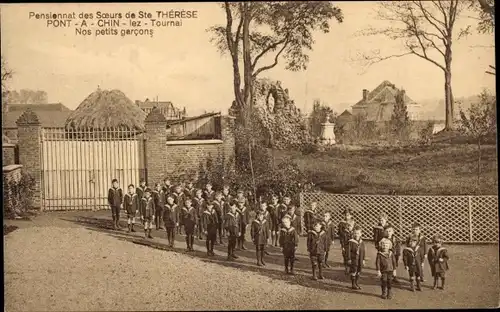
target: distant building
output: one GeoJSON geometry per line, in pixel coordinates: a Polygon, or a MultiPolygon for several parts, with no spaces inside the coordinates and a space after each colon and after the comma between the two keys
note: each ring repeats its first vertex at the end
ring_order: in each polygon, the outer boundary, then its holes
{"type": "MultiPolygon", "coordinates": [[[[358,115],[362,114],[366,115],[367,121],[373,121],[377,122],[390,120],[392,115],[394,105],[396,102],[396,95],[400,90],[392,83],[386,80],[384,81],[372,91],[365,89],[362,90],[362,99],[352,106],[352,115],[358,115]]],[[[410,120],[420,120],[419,115],[420,105],[418,104],[405,94],[404,98],[410,120]]]]}
{"type": "Polygon", "coordinates": [[[17,126],[16,121],[28,108],[37,114],[37,115],[42,127],[47,128],[63,128],[68,117],[73,111],[61,103],[50,103],[46,104],[8,104],[2,125],[2,130],[4,135],[14,142],[17,142],[17,126]]]}
{"type": "Polygon", "coordinates": [[[147,99],[143,102],[137,100],[135,101],[136,105],[140,107],[148,115],[154,107],[158,107],[167,120],[177,120],[182,119],[186,117],[186,112],[185,108],[181,110],[175,107],[172,102],[168,101],[151,101],[147,99]]]}

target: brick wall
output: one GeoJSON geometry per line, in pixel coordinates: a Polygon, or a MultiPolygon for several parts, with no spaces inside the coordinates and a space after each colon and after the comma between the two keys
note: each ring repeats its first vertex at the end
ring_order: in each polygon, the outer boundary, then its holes
{"type": "Polygon", "coordinates": [[[202,166],[205,167],[207,163],[207,159],[211,159],[214,163],[219,160],[224,162],[225,145],[223,141],[219,140],[195,140],[191,141],[171,141],[167,142],[167,147],[168,155],[166,159],[166,166],[165,175],[176,180],[183,175],[187,175],[188,178],[197,178],[199,172],[202,166]]]}
{"type": "Polygon", "coordinates": [[[10,165],[15,164],[17,163],[16,158],[16,144],[4,143],[2,145],[2,155],[3,165],[10,165]]]}

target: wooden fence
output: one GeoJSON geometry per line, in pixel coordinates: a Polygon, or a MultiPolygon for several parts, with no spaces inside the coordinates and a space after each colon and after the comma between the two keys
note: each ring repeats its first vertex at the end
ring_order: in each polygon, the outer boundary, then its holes
{"type": "Polygon", "coordinates": [[[441,234],[446,242],[453,243],[498,243],[498,196],[402,196],[380,195],[360,195],[332,194],[316,192],[305,192],[300,195],[300,206],[303,211],[313,202],[317,202],[319,213],[330,212],[335,223],[340,222],[343,218],[343,213],[346,208],[353,209],[355,222],[362,227],[364,239],[372,239],[373,228],[378,222],[381,212],[387,213],[390,222],[395,228],[396,236],[403,238],[410,234],[413,222],[419,222],[428,238],[436,234],[441,234]]]}

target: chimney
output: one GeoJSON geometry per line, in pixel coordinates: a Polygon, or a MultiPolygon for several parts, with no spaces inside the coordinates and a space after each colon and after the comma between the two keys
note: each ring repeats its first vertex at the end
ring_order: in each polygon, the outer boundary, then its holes
{"type": "Polygon", "coordinates": [[[367,89],[364,89],[362,90],[363,100],[366,100],[367,99],[368,91],[367,89]]]}

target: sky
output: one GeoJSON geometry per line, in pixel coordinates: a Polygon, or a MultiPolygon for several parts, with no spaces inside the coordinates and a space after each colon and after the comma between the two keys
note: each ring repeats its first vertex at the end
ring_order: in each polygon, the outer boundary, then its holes
{"type": "MultiPolygon", "coordinates": [[[[206,29],[212,25],[225,23],[225,14],[216,3],[90,4],[1,4],[1,52],[14,72],[9,88],[43,90],[48,93],[49,102],[60,102],[73,110],[95,89],[121,89],[132,101],[157,98],[161,101],[171,101],[180,108],[186,107],[189,116],[211,111],[227,111],[233,99],[232,72],[231,59],[221,55],[210,41],[210,36],[206,29]],[[75,34],[75,26],[54,28],[46,26],[47,20],[30,18],[30,13],[74,13],[118,12],[122,13],[144,11],[153,13],[158,10],[173,10],[197,10],[197,18],[183,19],[183,26],[154,28],[154,36],[84,36],[75,34]]],[[[363,89],[372,90],[385,79],[403,88],[411,98],[417,100],[443,99],[444,79],[442,71],[434,65],[415,56],[391,59],[367,68],[354,60],[357,54],[377,50],[390,54],[402,52],[400,42],[387,40],[381,37],[364,37],[354,35],[359,31],[368,27],[381,27],[385,25],[374,17],[375,2],[337,2],[344,14],[344,22],[340,24],[332,20],[329,34],[314,33],[315,42],[307,70],[300,72],[286,71],[282,63],[259,77],[280,80],[300,109],[310,111],[314,99],[319,99],[340,113],[361,99],[363,89]]],[[[495,64],[494,48],[484,48],[494,44],[493,35],[473,35],[453,43],[453,92],[456,97],[478,94],[485,88],[495,91],[495,77],[484,73],[490,64],[495,64]]],[[[476,21],[465,19],[458,23],[457,28],[476,21]]]]}

